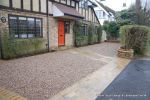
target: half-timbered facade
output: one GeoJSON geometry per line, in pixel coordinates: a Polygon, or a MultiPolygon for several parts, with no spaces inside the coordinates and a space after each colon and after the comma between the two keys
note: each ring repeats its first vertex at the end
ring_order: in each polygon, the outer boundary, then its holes
{"type": "Polygon", "coordinates": [[[76,20],[78,20],[86,24],[89,24],[90,22],[94,23],[95,27],[99,25],[99,22],[97,18],[93,8],[96,6],[94,3],[89,0],[0,0],[0,16],[1,20],[0,22],[1,30],[6,29],[8,30],[10,36],[12,36],[17,39],[40,38],[44,38],[46,41],[44,46],[50,49],[56,49],[62,46],[69,47],[75,46],[74,45],[74,36],[73,27],[76,20]],[[6,19],[6,22],[3,22],[4,19],[6,19]]]}

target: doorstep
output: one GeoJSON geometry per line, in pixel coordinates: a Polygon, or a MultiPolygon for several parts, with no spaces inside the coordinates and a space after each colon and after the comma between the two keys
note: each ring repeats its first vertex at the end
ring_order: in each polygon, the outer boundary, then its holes
{"type": "Polygon", "coordinates": [[[71,86],[62,91],[49,99],[50,100],[95,100],[98,95],[100,95],[101,92],[104,91],[104,90],[122,71],[130,61],[131,60],[120,58],[114,57],[112,61],[108,64],[104,66],[95,72],[83,79],[71,86]]]}

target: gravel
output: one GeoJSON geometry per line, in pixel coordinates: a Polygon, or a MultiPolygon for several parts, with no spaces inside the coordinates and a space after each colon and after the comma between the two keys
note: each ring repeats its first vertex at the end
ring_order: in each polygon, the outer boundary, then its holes
{"type": "MultiPolygon", "coordinates": [[[[50,53],[39,55],[17,59],[6,61],[0,61],[0,87],[3,87],[7,89],[15,92],[29,99],[30,100],[46,100],[52,96],[76,82],[85,77],[89,74],[95,71],[105,65],[106,63],[99,61],[93,60],[88,57],[79,54],[73,53],[75,49],[71,49],[71,50],[62,51],[50,53]]],[[[111,43],[101,43],[103,44],[98,44],[85,47],[77,48],[79,49],[97,53],[101,54],[105,56],[114,56],[116,52],[116,50],[119,46],[119,44],[111,43]]]]}

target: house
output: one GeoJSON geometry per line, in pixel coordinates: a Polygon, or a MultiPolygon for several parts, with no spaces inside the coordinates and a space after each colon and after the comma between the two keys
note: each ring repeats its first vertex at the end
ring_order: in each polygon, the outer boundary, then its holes
{"type": "Polygon", "coordinates": [[[150,10],[150,0],[140,0],[142,4],[142,6],[147,8],[147,10],[150,10]]]}
{"type": "MultiPolygon", "coordinates": [[[[73,47],[74,45],[75,39],[75,35],[73,29],[73,27],[75,23],[75,21],[80,21],[85,24],[85,26],[91,22],[96,26],[99,26],[100,24],[96,15],[94,8],[96,5],[89,0],[0,0],[0,32],[1,30],[0,35],[4,34],[3,30],[7,31],[9,34],[9,36],[14,38],[17,40],[21,41],[25,41],[29,39],[31,40],[36,38],[45,40],[43,44],[42,48],[50,50],[57,50],[62,47],[69,48],[73,47]],[[84,5],[88,3],[88,6],[84,5]]],[[[86,30],[86,28],[83,29],[86,30]]]]}
{"type": "Polygon", "coordinates": [[[115,21],[115,16],[114,18],[115,12],[115,11],[108,7],[102,4],[102,3],[95,0],[94,1],[98,6],[93,9],[95,10],[99,20],[102,26],[105,21],[109,21],[110,22],[111,21],[115,21]]]}

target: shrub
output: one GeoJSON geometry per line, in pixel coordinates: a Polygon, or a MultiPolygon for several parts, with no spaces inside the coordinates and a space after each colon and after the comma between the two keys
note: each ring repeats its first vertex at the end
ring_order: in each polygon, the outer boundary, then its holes
{"type": "Polygon", "coordinates": [[[30,55],[31,55],[42,52],[46,51],[46,46],[44,46],[44,39],[42,38],[25,39],[19,39],[11,38],[8,34],[8,32],[5,32],[2,38],[2,42],[3,58],[5,59],[9,59],[21,56],[30,55]]]}
{"type": "Polygon", "coordinates": [[[97,29],[98,41],[99,42],[101,42],[102,36],[102,29],[101,24],[97,29]]]}
{"type": "Polygon", "coordinates": [[[85,45],[97,43],[101,41],[102,31],[102,30],[101,26],[97,27],[95,26],[91,23],[89,24],[87,28],[88,28],[88,34],[86,34],[86,35],[82,33],[83,31],[83,23],[82,23],[78,21],[76,21],[74,25],[75,40],[75,46],[78,46],[76,47],[80,46],[84,46],[85,45]]]}
{"type": "Polygon", "coordinates": [[[75,41],[75,46],[79,47],[77,46],[83,46],[88,44],[88,36],[84,36],[82,33],[82,23],[78,21],[76,21],[74,25],[75,41]]]}
{"type": "Polygon", "coordinates": [[[91,22],[88,28],[88,44],[93,44],[93,38],[94,30],[94,26],[91,22]]]}
{"type": "MultiPolygon", "coordinates": [[[[137,4],[139,5],[132,5],[129,9],[120,11],[121,12],[117,12],[116,16],[115,14],[116,20],[116,22],[119,23],[117,24],[121,26],[126,25],[131,25],[136,24],[141,25],[150,26],[150,10],[148,10],[147,11],[146,6],[145,7],[141,7],[141,4],[137,4]]],[[[147,5],[148,4],[144,4],[142,5],[147,5]]]]}
{"type": "Polygon", "coordinates": [[[109,23],[106,23],[103,25],[103,29],[106,31],[107,35],[108,38],[111,39],[117,39],[119,36],[119,27],[117,23],[115,22],[107,22],[109,23]]]}
{"type": "Polygon", "coordinates": [[[144,55],[147,49],[148,44],[150,37],[149,38],[150,34],[150,28],[145,26],[133,25],[124,25],[126,26],[122,26],[120,30],[121,40],[122,45],[124,49],[133,49],[135,53],[135,54],[139,54],[144,55]]]}

